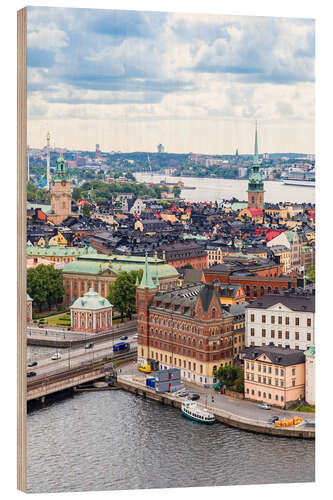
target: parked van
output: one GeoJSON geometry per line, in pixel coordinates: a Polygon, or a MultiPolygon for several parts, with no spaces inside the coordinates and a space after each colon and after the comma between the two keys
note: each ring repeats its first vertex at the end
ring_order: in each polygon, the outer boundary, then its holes
{"type": "Polygon", "coordinates": [[[150,365],[144,364],[143,363],[138,366],[138,370],[145,373],[149,373],[151,372],[151,368],[150,365]]]}

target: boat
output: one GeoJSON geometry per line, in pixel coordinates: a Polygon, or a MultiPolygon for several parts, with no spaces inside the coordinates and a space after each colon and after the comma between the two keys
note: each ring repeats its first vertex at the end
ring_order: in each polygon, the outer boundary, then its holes
{"type": "Polygon", "coordinates": [[[183,416],[192,420],[203,423],[207,424],[211,424],[215,422],[215,418],[214,414],[210,413],[206,408],[200,408],[196,403],[191,400],[187,400],[182,403],[181,409],[183,416]]]}
{"type": "Polygon", "coordinates": [[[300,180],[288,179],[284,179],[283,183],[284,185],[295,186],[306,187],[310,187],[314,188],[315,186],[315,181],[307,180],[300,180]]]}

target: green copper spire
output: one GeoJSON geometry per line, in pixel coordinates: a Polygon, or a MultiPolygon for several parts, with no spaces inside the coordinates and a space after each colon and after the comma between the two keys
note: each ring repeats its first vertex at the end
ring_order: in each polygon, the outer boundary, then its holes
{"type": "Polygon", "coordinates": [[[65,162],[65,161],[61,152],[60,154],[56,161],[56,168],[54,178],[54,180],[61,180],[66,179],[64,180],[69,180],[69,174],[66,169],[65,162]]]}
{"type": "Polygon", "coordinates": [[[156,288],[156,286],[153,281],[150,272],[148,264],[148,256],[146,251],[145,260],[145,266],[144,271],[141,282],[138,288],[143,289],[148,288],[153,289],[151,288],[156,288]]]}
{"type": "Polygon", "coordinates": [[[263,180],[259,171],[260,163],[261,163],[259,158],[258,151],[258,140],[257,127],[257,123],[256,121],[255,134],[254,157],[253,156],[252,170],[251,174],[249,178],[248,189],[248,191],[264,191],[264,189],[263,180]]]}

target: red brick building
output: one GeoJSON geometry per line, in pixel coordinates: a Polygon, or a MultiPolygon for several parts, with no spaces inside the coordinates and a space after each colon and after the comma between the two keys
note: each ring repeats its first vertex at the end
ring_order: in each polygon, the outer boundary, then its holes
{"type": "Polygon", "coordinates": [[[250,267],[244,268],[240,266],[228,264],[221,264],[214,266],[209,269],[204,270],[204,273],[206,282],[211,283],[217,280],[221,283],[237,284],[241,285],[245,293],[246,300],[251,300],[264,294],[286,290],[297,286],[297,277],[286,276],[282,275],[281,265],[273,263],[266,267],[255,269],[250,267]]]}
{"type": "Polygon", "coordinates": [[[158,290],[151,277],[147,262],[141,284],[137,289],[138,341],[138,361],[143,362],[153,359],[158,361],[162,369],[176,367],[181,369],[181,378],[202,385],[215,383],[213,371],[222,365],[233,364],[233,316],[221,306],[219,298],[219,284],[197,284],[164,292],[158,290]]]}
{"type": "Polygon", "coordinates": [[[194,269],[204,269],[208,267],[207,254],[206,250],[204,249],[194,241],[190,241],[186,242],[177,242],[167,245],[159,247],[158,252],[158,256],[166,260],[166,263],[178,268],[184,267],[187,263],[188,264],[192,265],[194,269]]]}

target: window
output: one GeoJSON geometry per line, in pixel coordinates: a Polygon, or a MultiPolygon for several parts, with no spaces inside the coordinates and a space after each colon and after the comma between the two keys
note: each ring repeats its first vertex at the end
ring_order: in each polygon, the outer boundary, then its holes
{"type": "Polygon", "coordinates": [[[268,367],[268,373],[271,374],[272,372],[272,368],[270,367],[268,367]]]}
{"type": "Polygon", "coordinates": [[[254,381],[254,374],[251,374],[251,381],[254,381]]]}
{"type": "Polygon", "coordinates": [[[249,390],[248,387],[246,391],[247,393],[248,394],[249,394],[249,390]]]}
{"type": "Polygon", "coordinates": [[[292,386],[295,387],[296,383],[295,379],[292,379],[292,386]]]}
{"type": "Polygon", "coordinates": [[[278,324],[282,324],[282,318],[280,315],[278,318],[278,324]]]}
{"type": "Polygon", "coordinates": [[[271,324],[275,324],[275,316],[271,316],[271,324]]]}
{"type": "Polygon", "coordinates": [[[288,325],[289,325],[289,317],[286,317],[285,320],[285,324],[288,325]]]}
{"type": "Polygon", "coordinates": [[[280,375],[281,377],[284,376],[284,371],[282,368],[280,371],[280,375]]]}
{"type": "Polygon", "coordinates": [[[275,395],[275,400],[278,401],[278,395],[275,395]]]}
{"type": "Polygon", "coordinates": [[[282,331],[278,331],[278,338],[281,339],[282,339],[282,331]]]}
{"type": "Polygon", "coordinates": [[[254,314],[251,314],[250,319],[251,322],[254,322],[255,321],[255,317],[254,314]]]}
{"type": "Polygon", "coordinates": [[[311,333],[307,333],[307,341],[311,341],[311,333]]]}
{"type": "Polygon", "coordinates": [[[263,383],[266,384],[266,377],[263,377],[263,383]]]}
{"type": "Polygon", "coordinates": [[[285,339],[288,340],[289,338],[289,331],[286,331],[285,334],[285,339]]]}
{"type": "Polygon", "coordinates": [[[295,325],[298,326],[299,326],[299,317],[296,317],[295,320],[295,325]]]}
{"type": "Polygon", "coordinates": [[[307,326],[311,326],[311,318],[307,318],[307,326]]]}
{"type": "Polygon", "coordinates": [[[264,392],[263,395],[264,398],[266,398],[266,392],[264,392]]]}
{"type": "Polygon", "coordinates": [[[246,369],[249,369],[249,362],[247,362],[246,365],[246,369]]]}
{"type": "Polygon", "coordinates": [[[266,337],[266,330],[264,329],[262,329],[262,337],[266,337]]]}
{"type": "Polygon", "coordinates": [[[262,323],[266,323],[266,315],[262,315],[262,323]]]}
{"type": "Polygon", "coordinates": [[[275,379],[275,386],[278,386],[278,379],[275,379]]]}
{"type": "Polygon", "coordinates": [[[261,397],[261,391],[258,391],[258,396],[261,397]]]}
{"type": "Polygon", "coordinates": [[[268,378],[268,384],[271,385],[272,381],[272,379],[270,378],[268,378]]]}
{"type": "Polygon", "coordinates": [[[282,395],[281,398],[282,403],[284,399],[282,395]]]}
{"type": "Polygon", "coordinates": [[[254,363],[252,363],[251,366],[251,370],[254,370],[254,363]]]}
{"type": "Polygon", "coordinates": [[[251,336],[254,336],[254,330],[255,332],[254,328],[251,328],[250,332],[251,336]]]}
{"type": "Polygon", "coordinates": [[[299,340],[299,332],[295,332],[295,340],[299,340]]]}
{"type": "Polygon", "coordinates": [[[284,387],[284,381],[282,380],[280,380],[280,386],[283,387],[284,387]]]}
{"type": "Polygon", "coordinates": [[[261,372],[261,366],[259,363],[258,367],[258,371],[261,372]]]}
{"type": "Polygon", "coordinates": [[[252,388],[251,393],[253,396],[254,394],[254,390],[252,388]]]}
{"type": "Polygon", "coordinates": [[[294,368],[292,368],[292,376],[295,376],[296,374],[296,369],[294,368]]]}
{"type": "Polygon", "coordinates": [[[250,378],[249,377],[249,373],[246,374],[246,379],[249,380],[250,378]]]}
{"type": "Polygon", "coordinates": [[[263,372],[266,373],[266,367],[264,364],[263,368],[263,372]]]}
{"type": "Polygon", "coordinates": [[[271,393],[268,394],[268,399],[271,399],[271,393]]]}
{"type": "Polygon", "coordinates": [[[271,330],[271,338],[274,338],[275,336],[275,330],[271,330]]]}
{"type": "Polygon", "coordinates": [[[258,383],[261,383],[261,376],[258,375],[258,383]]]}

